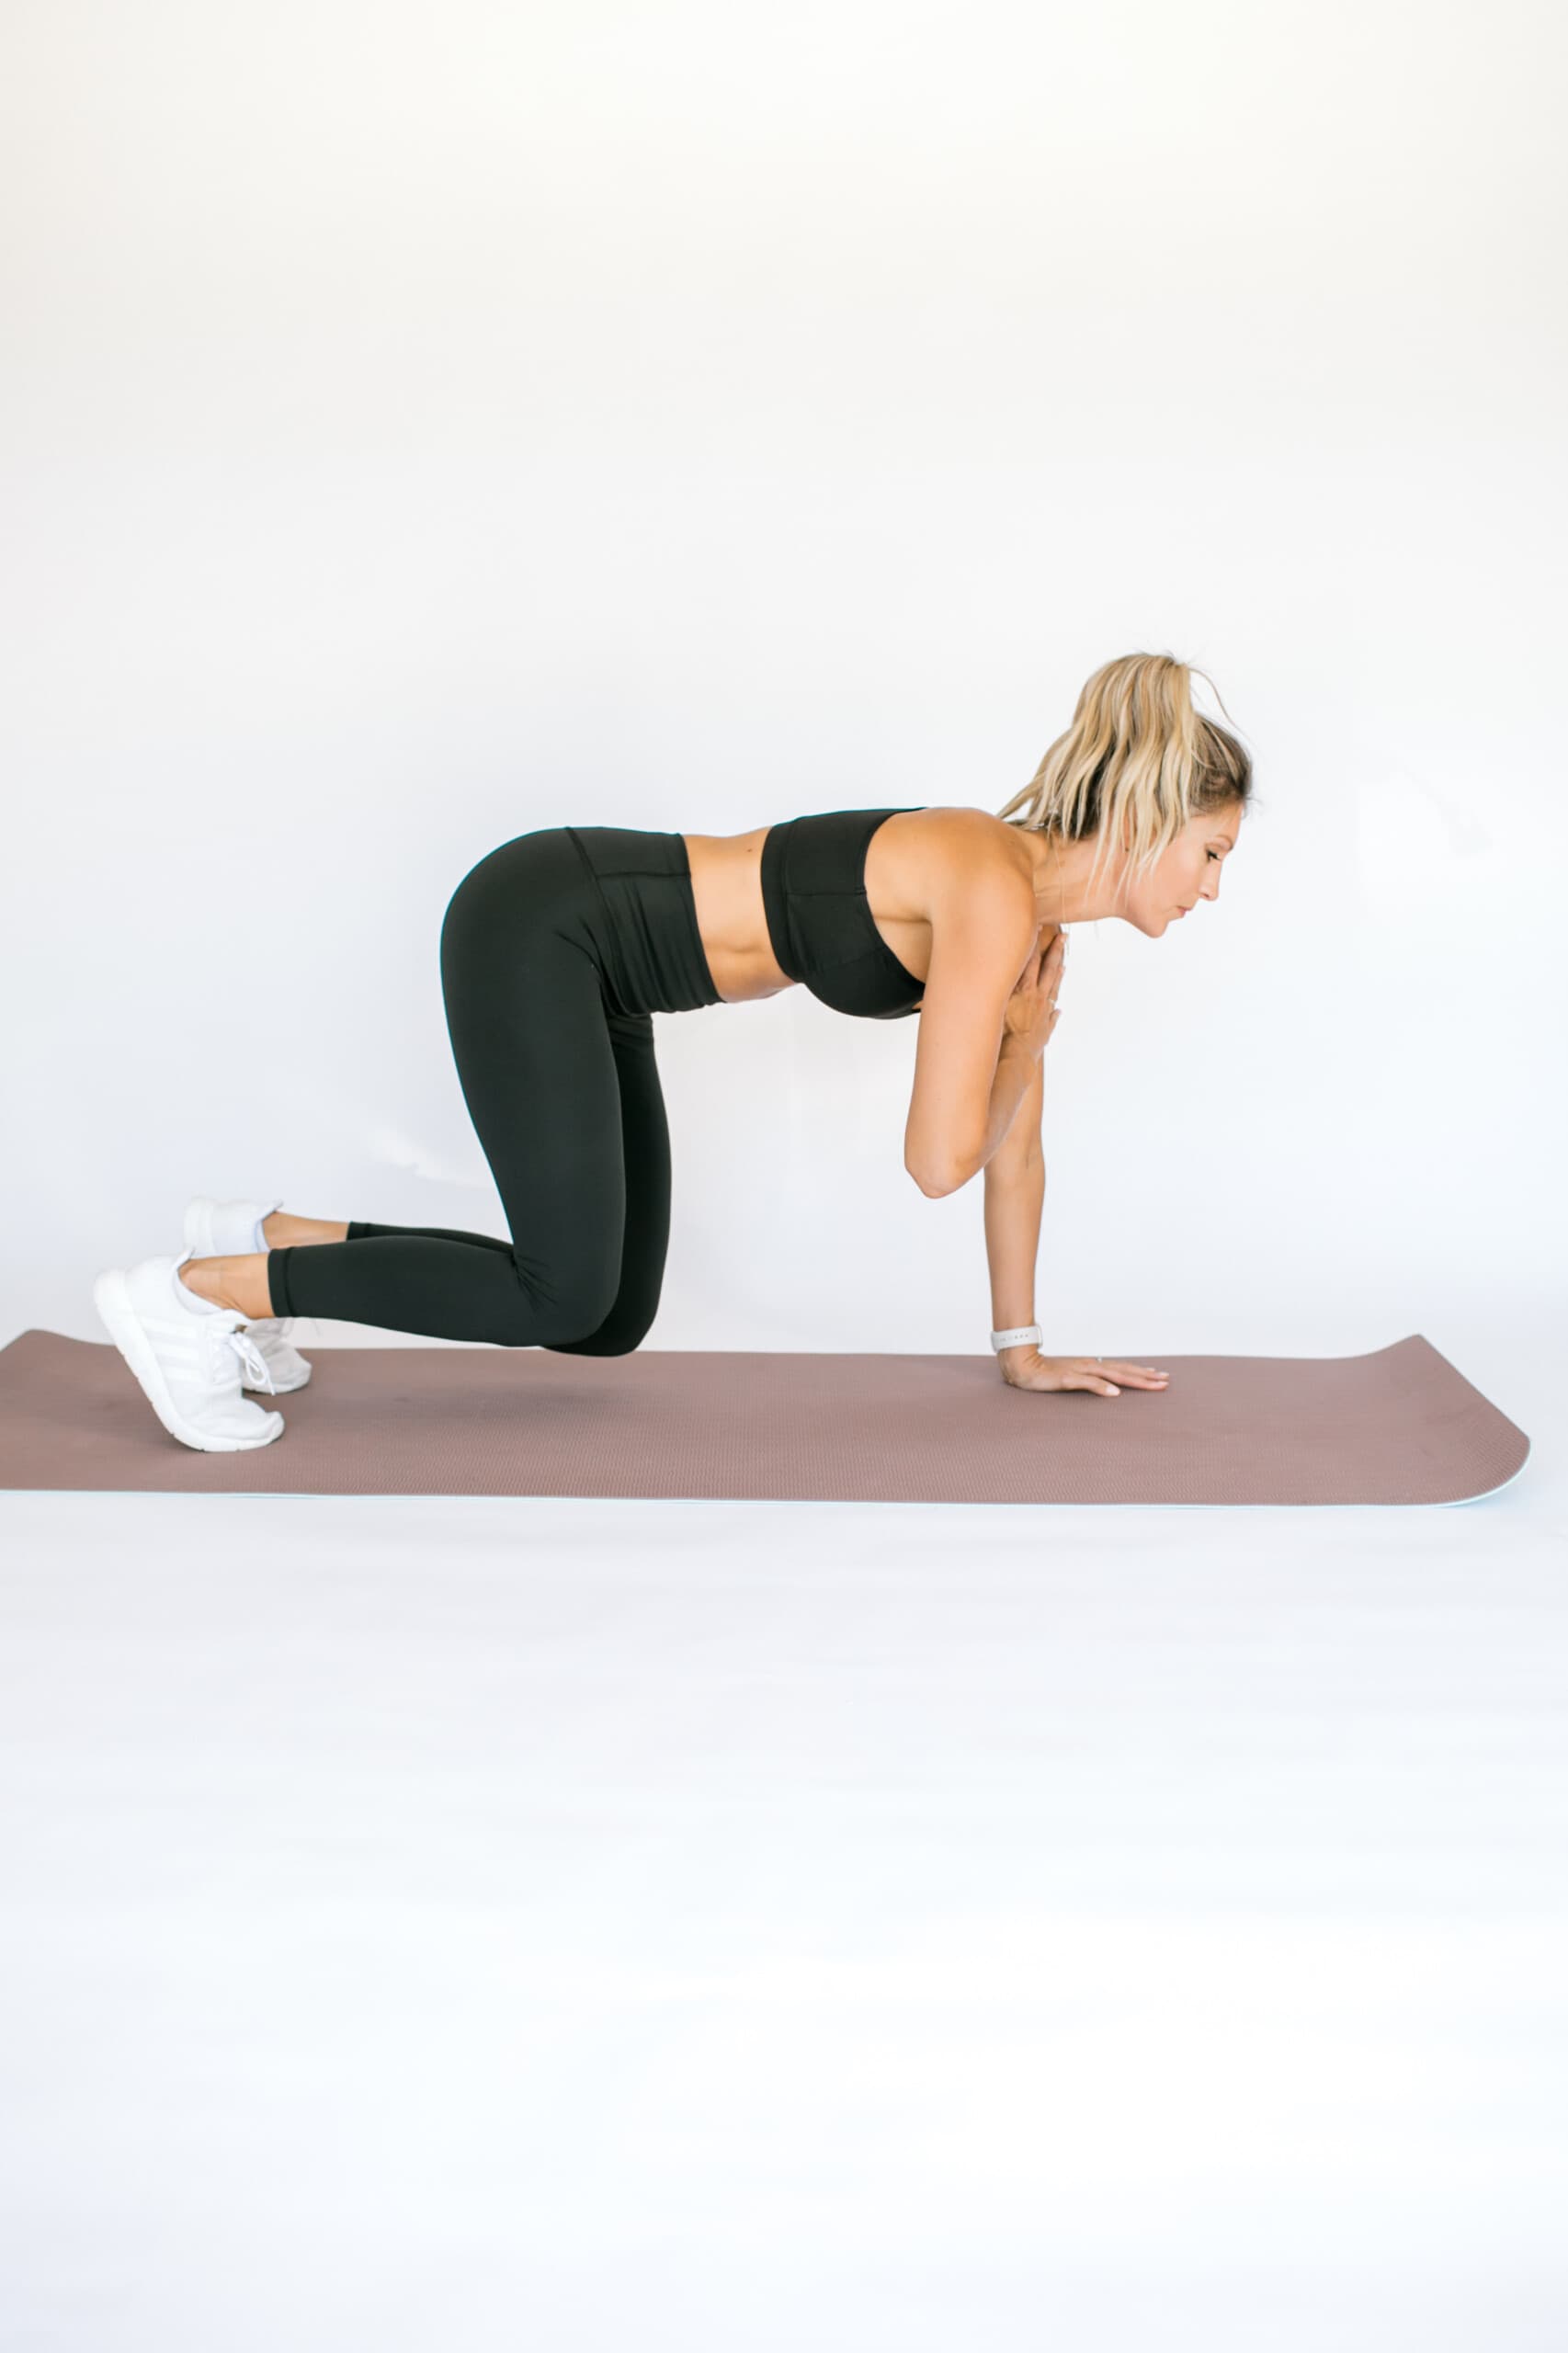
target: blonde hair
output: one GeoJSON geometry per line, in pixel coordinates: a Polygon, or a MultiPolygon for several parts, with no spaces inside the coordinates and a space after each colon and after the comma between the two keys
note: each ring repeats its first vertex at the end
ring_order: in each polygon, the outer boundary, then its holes
{"type": "Polygon", "coordinates": [[[1082,686],[1070,728],[1050,745],[1030,782],[995,813],[1007,821],[1021,812],[1020,827],[1074,841],[1099,835],[1091,883],[1118,844],[1125,841],[1129,856],[1122,889],[1149,869],[1192,819],[1237,803],[1244,809],[1252,799],[1252,757],[1234,735],[1193,707],[1190,667],[1167,654],[1131,654],[1102,665],[1082,686]]]}

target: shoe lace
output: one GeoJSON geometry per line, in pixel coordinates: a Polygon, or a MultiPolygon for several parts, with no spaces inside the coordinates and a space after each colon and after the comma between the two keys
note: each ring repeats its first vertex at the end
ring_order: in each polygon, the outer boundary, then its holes
{"type": "Polygon", "coordinates": [[[237,1326],[222,1336],[241,1358],[242,1363],[258,1385],[264,1386],[270,1393],[277,1394],[276,1385],[266,1359],[259,1347],[243,1326],[237,1326]]]}

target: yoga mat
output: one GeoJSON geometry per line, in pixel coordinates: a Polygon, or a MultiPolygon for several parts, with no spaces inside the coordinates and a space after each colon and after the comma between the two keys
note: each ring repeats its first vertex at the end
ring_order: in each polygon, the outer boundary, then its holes
{"type": "Polygon", "coordinates": [[[504,1348],[307,1347],[313,1380],[276,1401],[288,1427],[270,1446],[240,1453],[199,1453],[167,1434],[114,1347],[30,1329],[0,1351],[0,1488],[261,1494],[466,1494],[778,1500],[1153,1505],[1332,1505],[1460,1503],[1494,1492],[1518,1473],[1530,1440],[1419,1334],[1361,1357],[1310,1358],[1104,1351],[1169,1370],[1166,1392],[1036,1393],[1008,1388],[989,1355],[655,1350],[601,1359],[504,1348]]]}

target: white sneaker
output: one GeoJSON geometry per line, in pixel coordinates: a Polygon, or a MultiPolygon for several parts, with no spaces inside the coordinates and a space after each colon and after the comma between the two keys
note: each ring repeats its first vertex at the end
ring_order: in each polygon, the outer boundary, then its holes
{"type": "Polygon", "coordinates": [[[198,1299],[180,1279],[178,1270],[194,1254],[188,1251],[178,1258],[167,1254],[149,1257],[129,1269],[107,1269],[94,1282],[93,1301],[100,1318],[165,1427],[182,1443],[200,1450],[241,1450],[268,1444],[283,1432],[285,1416],[247,1401],[242,1393],[242,1364],[254,1374],[253,1385],[268,1387],[267,1370],[237,1311],[218,1309],[198,1299]]]}
{"type": "MultiPolygon", "coordinates": [[[[184,1238],[187,1255],[200,1257],[252,1255],[257,1250],[257,1233],[263,1220],[282,1205],[280,1201],[216,1200],[209,1197],[195,1197],[187,1203],[184,1217],[184,1238]]],[[[312,1379],[312,1366],[288,1339],[296,1318],[252,1319],[247,1328],[270,1378],[264,1385],[242,1376],[242,1387],[269,1386],[273,1393],[284,1393],[302,1388],[312,1379]]]]}

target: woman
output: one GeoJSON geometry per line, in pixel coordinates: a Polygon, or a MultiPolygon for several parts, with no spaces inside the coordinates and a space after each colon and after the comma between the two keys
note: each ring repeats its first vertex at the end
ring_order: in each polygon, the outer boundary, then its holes
{"type": "Polygon", "coordinates": [[[1152,938],[1217,890],[1251,794],[1251,757],[1230,733],[1193,710],[1188,667],[1165,654],[1132,654],[1106,665],[1084,685],[1070,729],[1049,748],[1033,779],[996,814],[964,807],[835,811],[725,837],[598,826],[542,828],[502,844],[468,872],[447,907],[439,943],[444,1005],[463,1094],[507,1215],[508,1240],[455,1230],[305,1220],[255,1202],[189,1204],[183,1251],[98,1277],[94,1304],[166,1429],[195,1449],[229,1451],[272,1442],[285,1420],[243,1397],[246,1385],[283,1393],[311,1378],[278,1319],[313,1315],[439,1336],[587,1355],[624,1354],[642,1343],[657,1311],[668,1235],[672,1163],[651,1015],[768,996],[797,983],[846,1015],[885,1018],[922,1011],[903,1165],[926,1196],[946,1195],[986,1169],[985,1221],[999,1368],[1012,1386],[1044,1391],[1164,1387],[1157,1368],[1040,1356],[1031,1299],[1044,1176],[1040,1147],[1042,1051],[1054,1029],[1068,924],[1119,916],[1152,938]]]}

